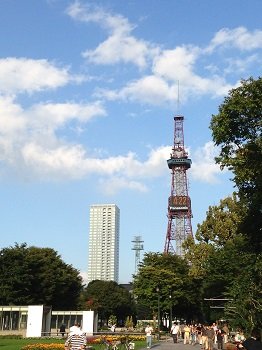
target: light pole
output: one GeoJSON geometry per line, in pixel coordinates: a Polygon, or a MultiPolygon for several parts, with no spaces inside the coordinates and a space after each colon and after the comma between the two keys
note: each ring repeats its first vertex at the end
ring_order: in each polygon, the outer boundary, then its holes
{"type": "Polygon", "coordinates": [[[159,292],[160,290],[158,286],[156,289],[156,290],[158,294],[158,339],[160,339],[160,296],[159,292]]]}
{"type": "Polygon", "coordinates": [[[169,327],[171,331],[172,323],[172,317],[173,319],[172,312],[172,296],[171,291],[169,296],[170,300],[170,316],[169,327]]]}

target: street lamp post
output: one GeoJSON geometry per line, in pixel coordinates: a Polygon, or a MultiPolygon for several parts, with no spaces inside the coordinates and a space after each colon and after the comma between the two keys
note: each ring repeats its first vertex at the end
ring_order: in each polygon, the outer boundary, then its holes
{"type": "Polygon", "coordinates": [[[173,319],[172,312],[172,296],[171,292],[169,296],[170,300],[170,316],[169,327],[171,331],[172,323],[172,317],[173,319]]]}
{"type": "Polygon", "coordinates": [[[160,339],[160,300],[159,287],[157,287],[156,290],[158,294],[158,339],[160,339]]]}

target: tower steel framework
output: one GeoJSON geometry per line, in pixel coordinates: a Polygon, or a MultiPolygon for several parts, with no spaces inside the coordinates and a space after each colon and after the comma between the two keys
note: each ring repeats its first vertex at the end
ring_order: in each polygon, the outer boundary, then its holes
{"type": "Polygon", "coordinates": [[[174,143],[170,157],[167,161],[168,166],[171,171],[172,176],[171,183],[171,193],[168,199],[168,222],[166,238],[164,250],[165,253],[174,253],[183,257],[184,254],[182,246],[183,243],[188,236],[193,236],[191,221],[192,216],[191,205],[191,201],[188,192],[187,171],[191,166],[191,159],[189,159],[184,147],[184,137],[183,126],[184,116],[174,116],[174,143]],[[172,244],[174,240],[175,244],[172,244]]]}
{"type": "Polygon", "coordinates": [[[138,271],[138,267],[140,260],[140,253],[143,249],[144,251],[143,245],[144,241],[142,240],[141,236],[135,236],[133,241],[131,242],[134,243],[132,250],[135,250],[135,273],[136,275],[138,271]]]}

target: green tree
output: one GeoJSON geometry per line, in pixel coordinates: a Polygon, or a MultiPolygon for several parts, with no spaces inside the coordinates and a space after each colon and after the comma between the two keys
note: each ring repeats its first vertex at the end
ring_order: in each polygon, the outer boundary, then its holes
{"type": "Polygon", "coordinates": [[[83,292],[82,299],[86,301],[90,309],[98,312],[99,319],[107,324],[110,316],[114,314],[117,318],[118,323],[124,324],[126,317],[130,315],[134,315],[135,311],[135,306],[133,298],[131,293],[125,288],[119,285],[113,281],[107,281],[95,280],[90,282],[83,292]]]}
{"type": "Polygon", "coordinates": [[[196,242],[190,237],[184,242],[185,256],[190,264],[190,269],[189,274],[198,279],[202,279],[207,276],[209,272],[206,265],[208,260],[214,255],[216,250],[223,247],[228,242],[234,240],[237,235],[240,234],[239,227],[241,221],[246,214],[246,209],[240,202],[237,195],[234,192],[233,195],[223,199],[220,202],[218,206],[209,206],[208,210],[206,214],[206,218],[202,223],[197,225],[197,230],[195,236],[196,242]]]}
{"type": "Polygon", "coordinates": [[[215,144],[221,147],[220,153],[216,160],[222,167],[227,167],[233,172],[234,176],[233,180],[236,185],[240,199],[246,206],[248,211],[246,216],[242,223],[242,229],[249,239],[249,249],[259,253],[262,252],[262,222],[261,218],[262,206],[262,110],[262,78],[255,79],[251,78],[242,81],[239,87],[231,90],[225,100],[219,107],[219,114],[213,115],[210,126],[215,144]]]}
{"type": "Polygon", "coordinates": [[[251,330],[256,327],[262,329],[262,260],[261,255],[257,255],[249,252],[241,252],[238,257],[241,265],[241,272],[236,273],[226,294],[232,301],[226,305],[225,312],[226,317],[231,320],[232,325],[236,327],[240,327],[246,331],[246,334],[250,334],[251,330]]]}
{"type": "MultiPolygon", "coordinates": [[[[230,91],[228,96],[219,107],[218,115],[213,115],[210,126],[215,144],[221,148],[220,153],[216,160],[222,168],[227,167],[233,172],[233,180],[238,190],[238,196],[245,213],[235,225],[240,239],[234,248],[239,257],[227,255],[228,259],[240,261],[239,271],[231,280],[226,293],[233,298],[234,308],[225,310],[234,316],[236,321],[241,323],[249,331],[253,326],[261,326],[262,322],[262,287],[261,283],[262,265],[262,195],[262,78],[255,79],[251,78],[242,81],[239,87],[230,91]]],[[[223,247],[221,255],[225,254],[228,246],[227,242],[223,247]]],[[[231,272],[235,269],[231,263],[231,272]]]]}
{"type": "Polygon", "coordinates": [[[57,252],[50,248],[27,247],[25,243],[19,245],[17,244],[13,247],[5,248],[0,251],[0,303],[3,305],[21,305],[40,304],[51,305],[54,310],[65,310],[77,308],[79,296],[82,288],[82,280],[78,271],[71,266],[63,262],[57,252]]]}
{"type": "Polygon", "coordinates": [[[221,200],[218,206],[209,207],[206,218],[202,224],[198,226],[196,234],[197,241],[187,240],[185,244],[186,256],[190,263],[190,274],[198,277],[201,281],[201,285],[202,299],[217,298],[221,298],[230,299],[230,301],[221,303],[226,309],[209,309],[209,306],[222,306],[214,301],[206,302],[203,306],[203,311],[207,320],[215,320],[219,318],[228,318],[235,327],[241,327],[248,332],[255,326],[261,326],[262,304],[262,273],[261,254],[256,254],[248,249],[249,241],[245,235],[241,233],[241,221],[247,214],[246,208],[234,193],[233,196],[221,200]]]}
{"type": "Polygon", "coordinates": [[[156,319],[158,312],[158,301],[160,306],[161,318],[164,313],[169,313],[170,307],[171,305],[174,310],[173,316],[184,318],[199,318],[199,314],[198,281],[188,276],[189,268],[187,262],[182,258],[176,255],[171,254],[151,253],[145,254],[143,262],[140,264],[138,273],[134,278],[134,293],[139,303],[144,305],[151,309],[151,313],[156,319]]]}

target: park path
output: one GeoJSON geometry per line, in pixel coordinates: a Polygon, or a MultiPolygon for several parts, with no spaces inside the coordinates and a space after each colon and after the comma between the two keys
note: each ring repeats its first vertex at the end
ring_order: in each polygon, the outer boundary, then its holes
{"type": "MultiPolygon", "coordinates": [[[[151,349],[154,350],[201,350],[201,345],[197,344],[193,345],[186,344],[185,346],[182,341],[181,339],[178,343],[174,343],[172,338],[171,337],[167,337],[167,338],[158,342],[153,344],[151,349]]],[[[146,347],[142,350],[147,350],[146,347]]]]}

